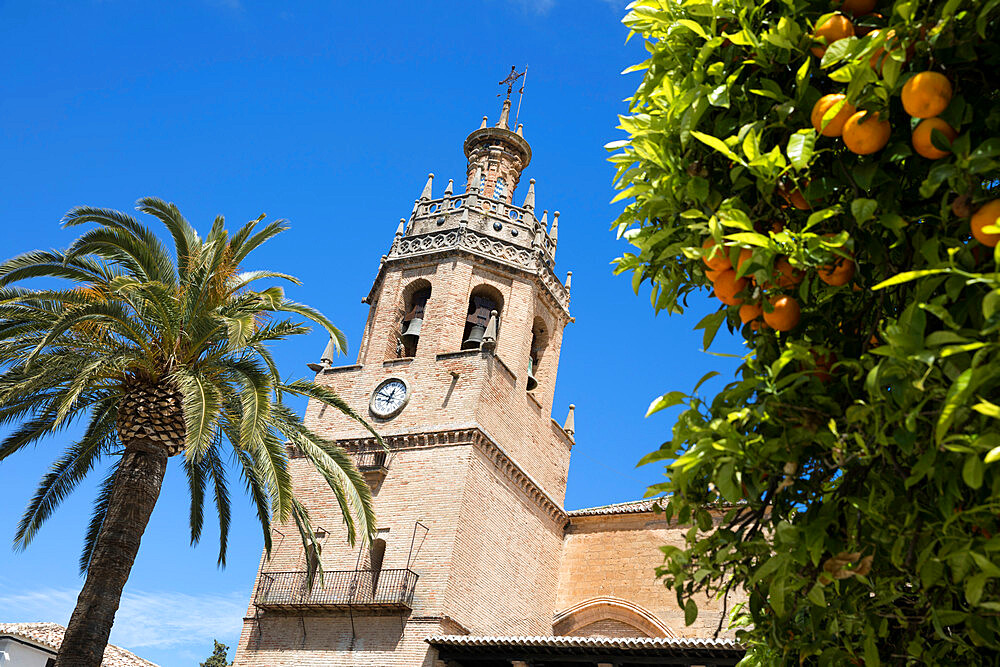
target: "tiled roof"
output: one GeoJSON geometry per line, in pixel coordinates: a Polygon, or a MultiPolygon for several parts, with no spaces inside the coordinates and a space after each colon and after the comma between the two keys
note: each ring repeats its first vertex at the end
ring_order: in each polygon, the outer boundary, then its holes
{"type": "MultiPolygon", "coordinates": [[[[58,651],[66,628],[56,623],[0,623],[0,637],[8,636],[20,639],[54,651],[58,651]]],[[[159,667],[153,663],[141,658],[130,652],[109,643],[106,648],[102,662],[102,667],[159,667]]]]}
{"type": "Polygon", "coordinates": [[[649,498],[644,499],[589,508],[567,511],[569,517],[580,516],[638,513],[652,511],[654,503],[664,498],[649,498]]]}
{"type": "Polygon", "coordinates": [[[744,650],[740,644],[730,639],[668,638],[629,637],[624,638],[568,636],[482,636],[460,635],[438,635],[427,638],[427,642],[438,647],[461,648],[499,648],[549,650],[545,652],[556,652],[562,649],[588,649],[592,651],[616,651],[646,654],[671,655],[698,653],[736,653],[744,650]]]}

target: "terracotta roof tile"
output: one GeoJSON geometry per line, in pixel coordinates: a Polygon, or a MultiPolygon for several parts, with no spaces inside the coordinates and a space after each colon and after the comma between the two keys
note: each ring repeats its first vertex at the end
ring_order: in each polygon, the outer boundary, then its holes
{"type": "MultiPolygon", "coordinates": [[[[0,623],[0,636],[11,636],[58,652],[66,628],[56,623],[0,623]]],[[[101,667],[159,667],[153,663],[141,658],[126,650],[109,643],[105,650],[101,667]]]]}
{"type": "Polygon", "coordinates": [[[596,649],[626,651],[650,651],[665,650],[673,652],[696,651],[744,651],[743,646],[730,639],[622,637],[624,638],[568,636],[484,636],[462,635],[438,635],[429,637],[425,641],[436,646],[459,647],[489,647],[558,649],[563,648],[596,649]]]}
{"type": "Polygon", "coordinates": [[[653,511],[653,504],[663,498],[650,498],[644,499],[575,510],[566,512],[570,517],[579,516],[638,513],[653,511]]]}

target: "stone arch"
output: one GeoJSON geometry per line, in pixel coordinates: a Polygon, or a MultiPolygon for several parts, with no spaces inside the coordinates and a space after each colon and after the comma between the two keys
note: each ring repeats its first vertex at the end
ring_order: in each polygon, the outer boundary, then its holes
{"type": "Polygon", "coordinates": [[[626,631],[630,628],[636,631],[635,636],[677,638],[677,634],[652,613],[636,604],[620,598],[606,596],[588,599],[556,614],[553,620],[553,634],[561,636],[580,636],[586,633],[588,627],[597,624],[608,626],[614,625],[626,631]]]}
{"type": "Polygon", "coordinates": [[[432,283],[424,278],[416,278],[405,285],[401,293],[398,322],[399,338],[403,348],[401,356],[406,357],[411,357],[415,356],[419,340],[420,333],[426,320],[426,308],[432,293],[432,283]]]}
{"type": "Polygon", "coordinates": [[[536,387],[532,385],[532,381],[538,381],[539,376],[539,369],[542,363],[549,343],[551,331],[549,326],[543,317],[536,315],[533,320],[531,331],[531,339],[529,351],[528,390],[531,391],[536,387]]]}
{"type": "Polygon", "coordinates": [[[500,290],[493,286],[485,283],[481,283],[475,286],[470,293],[468,307],[461,345],[463,349],[474,349],[480,346],[469,342],[482,334],[486,327],[492,310],[496,310],[498,314],[497,323],[497,338],[499,338],[500,327],[503,315],[504,298],[500,290]],[[473,337],[473,331],[478,329],[478,333],[473,337]]]}

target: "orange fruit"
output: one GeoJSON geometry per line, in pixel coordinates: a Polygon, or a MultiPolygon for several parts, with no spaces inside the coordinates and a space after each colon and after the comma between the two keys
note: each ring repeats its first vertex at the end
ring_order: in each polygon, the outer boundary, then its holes
{"type": "Polygon", "coordinates": [[[769,326],[779,331],[788,331],[792,329],[799,323],[800,317],[800,307],[798,303],[794,298],[787,296],[778,296],[771,300],[772,311],[767,313],[766,309],[763,314],[764,320],[769,326]]]}
{"type": "Polygon", "coordinates": [[[832,286],[841,286],[847,284],[855,274],[856,268],[855,263],[851,260],[841,257],[837,257],[833,264],[821,266],[818,272],[819,278],[825,283],[832,286]]]}
{"type": "Polygon", "coordinates": [[[837,355],[831,351],[825,354],[814,350],[809,350],[815,362],[815,369],[812,373],[822,382],[829,382],[832,378],[830,371],[834,363],[838,361],[837,355]]]}
{"type": "Polygon", "coordinates": [[[742,323],[746,324],[747,323],[757,319],[762,313],[763,309],[760,303],[748,303],[741,306],[739,310],[739,315],[742,323]]]}
{"type": "MultiPolygon", "coordinates": [[[[703,258],[703,262],[711,269],[715,271],[723,271],[732,268],[731,262],[728,258],[726,248],[722,247],[703,258]]],[[[714,239],[710,237],[702,243],[702,248],[707,250],[714,247],[716,244],[714,239]]]]}
{"type": "Polygon", "coordinates": [[[1000,217],[1000,199],[996,199],[987,203],[981,207],[972,215],[971,222],[971,230],[974,237],[982,244],[989,247],[995,247],[1000,241],[1000,233],[991,233],[983,231],[983,228],[989,225],[997,225],[1000,217]]]}
{"type": "Polygon", "coordinates": [[[778,287],[786,289],[794,287],[803,281],[804,272],[793,267],[786,258],[780,258],[775,262],[774,267],[778,287]]]}
{"type": "Polygon", "coordinates": [[[937,72],[925,71],[912,76],[904,85],[901,94],[902,101],[905,111],[912,117],[925,119],[937,116],[945,110],[951,100],[953,91],[951,83],[946,76],[937,72]]]}
{"type": "Polygon", "coordinates": [[[770,328],[766,322],[758,319],[751,322],[750,327],[752,331],[765,331],[770,328]]]}
{"type": "Polygon", "coordinates": [[[780,221],[772,221],[771,227],[771,231],[776,234],[784,230],[784,224],[780,221]]]}
{"type": "Polygon", "coordinates": [[[714,292],[716,297],[725,304],[731,306],[741,305],[744,301],[735,295],[746,288],[747,282],[745,278],[736,278],[735,270],[729,269],[721,273],[714,282],[714,292]]]}
{"type": "Polygon", "coordinates": [[[870,13],[874,10],[876,4],[876,0],[844,0],[840,5],[840,10],[854,15],[855,17],[864,15],[870,13]]]}
{"type": "Polygon", "coordinates": [[[740,252],[737,263],[737,267],[738,271],[742,267],[745,262],[750,260],[752,256],[752,250],[747,248],[742,248],[740,252]]]}
{"type": "MultiPolygon", "coordinates": [[[[891,52],[895,52],[899,48],[899,42],[894,30],[889,30],[886,34],[884,45],[877,48],[870,57],[869,62],[872,68],[880,72],[887,59],[886,48],[891,52]]],[[[905,51],[906,56],[904,61],[909,61],[912,56],[915,48],[911,45],[905,51]]],[[[881,34],[881,30],[876,29],[867,34],[874,40],[877,36],[881,34]]]]}
{"type": "Polygon", "coordinates": [[[845,122],[857,111],[855,107],[847,101],[846,96],[842,94],[829,94],[820,98],[813,107],[811,114],[811,122],[816,131],[826,137],[836,137],[842,134],[845,122]],[[828,121],[824,128],[823,121],[824,115],[837,104],[842,104],[838,112],[828,121]]]}
{"type": "Polygon", "coordinates": [[[871,113],[861,110],[849,117],[844,126],[842,138],[847,148],[854,153],[861,155],[866,155],[874,153],[885,147],[890,137],[891,131],[891,126],[888,121],[882,120],[878,113],[871,113]]]}
{"type": "Polygon", "coordinates": [[[969,217],[972,213],[970,205],[969,196],[964,194],[962,194],[954,199],[951,204],[951,210],[954,215],[959,218],[969,217]]]}
{"type": "Polygon", "coordinates": [[[931,136],[933,130],[938,130],[950,141],[954,141],[958,133],[945,121],[935,116],[921,121],[912,132],[912,144],[916,152],[926,158],[935,160],[949,155],[948,151],[941,150],[932,143],[931,136]]]}
{"type": "Polygon", "coordinates": [[[817,26],[813,34],[813,39],[823,42],[823,44],[814,46],[810,49],[815,56],[822,58],[828,46],[837,40],[853,36],[855,33],[853,23],[845,16],[838,14],[832,16],[821,24],[817,26]]]}

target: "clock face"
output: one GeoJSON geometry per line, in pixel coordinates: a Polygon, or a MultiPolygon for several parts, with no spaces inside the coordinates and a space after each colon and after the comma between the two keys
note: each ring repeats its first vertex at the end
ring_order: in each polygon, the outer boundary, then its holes
{"type": "Polygon", "coordinates": [[[396,378],[390,378],[378,385],[372,395],[370,402],[370,411],[379,418],[388,418],[396,415],[405,407],[410,395],[408,386],[404,380],[396,378]]]}

